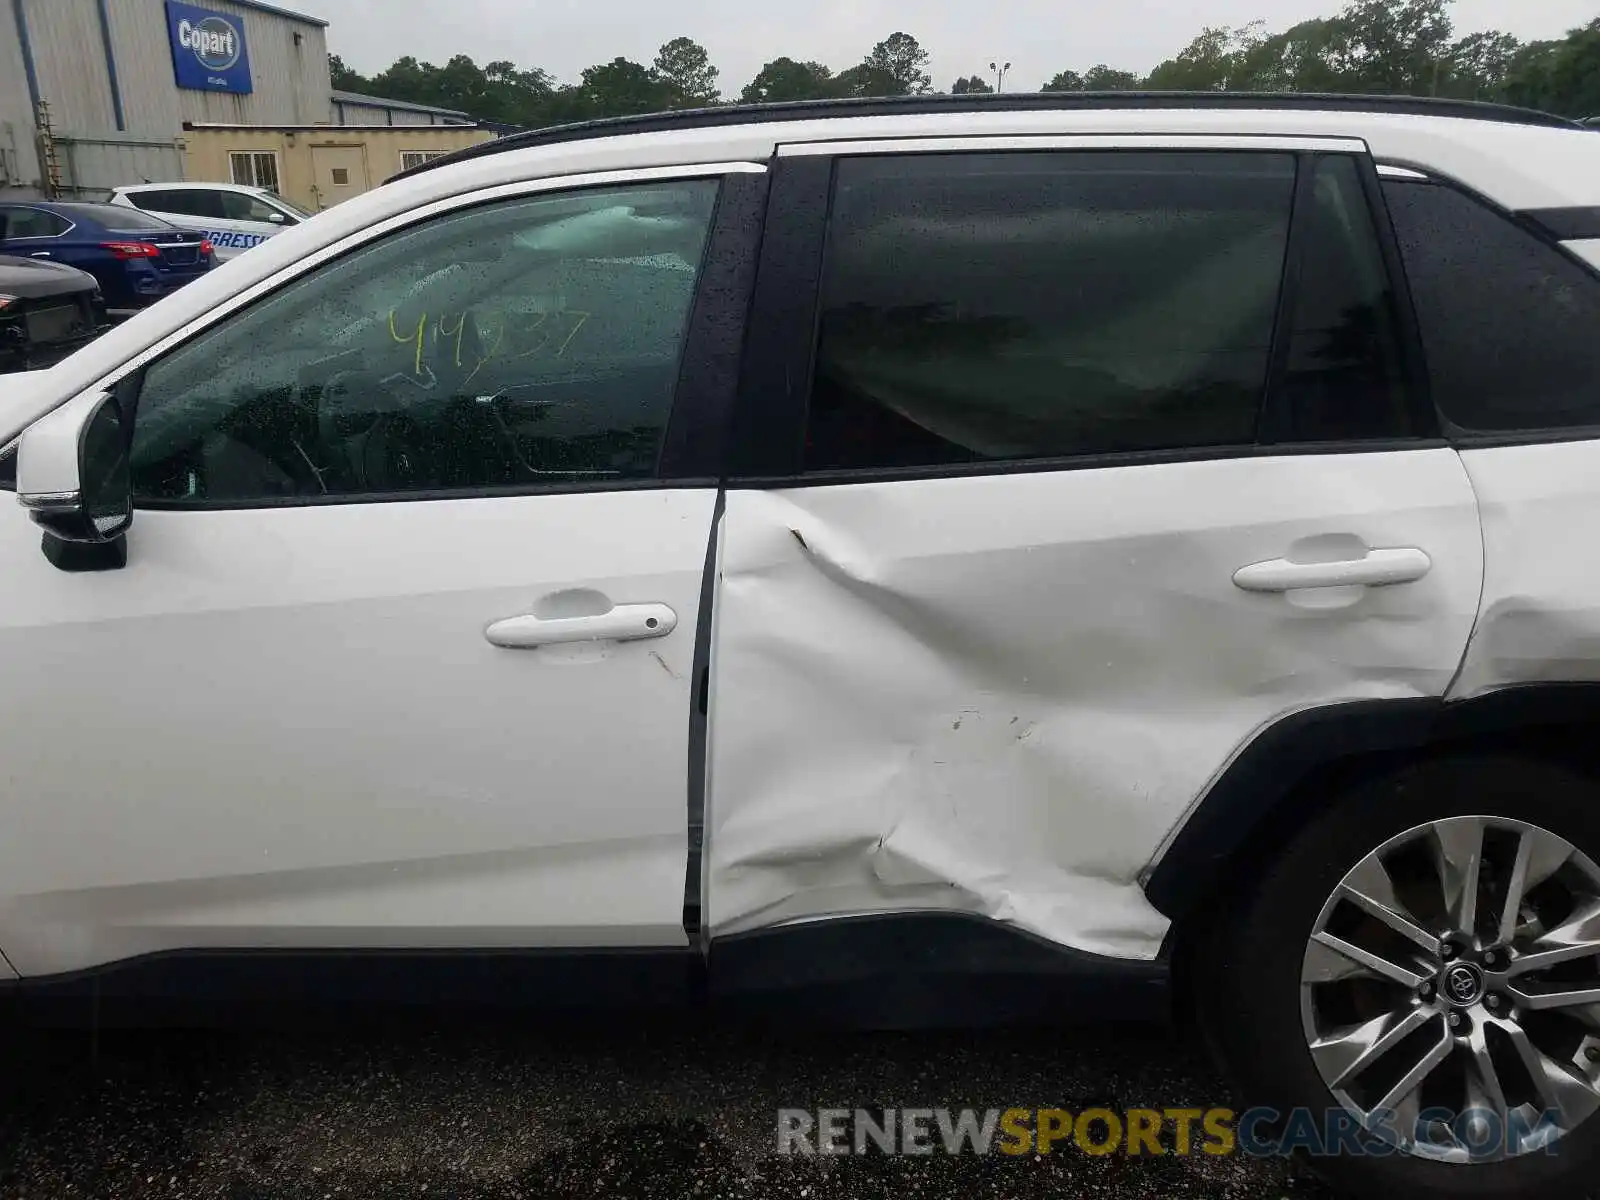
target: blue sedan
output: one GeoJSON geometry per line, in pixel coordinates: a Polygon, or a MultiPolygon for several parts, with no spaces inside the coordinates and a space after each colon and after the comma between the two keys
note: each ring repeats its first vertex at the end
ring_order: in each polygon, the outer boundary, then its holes
{"type": "Polygon", "coordinates": [[[148,305],[209,271],[215,263],[213,246],[203,232],[186,229],[134,209],[107,203],[42,202],[0,202],[0,254],[45,259],[73,266],[94,276],[99,281],[108,311],[121,315],[148,305]]]}

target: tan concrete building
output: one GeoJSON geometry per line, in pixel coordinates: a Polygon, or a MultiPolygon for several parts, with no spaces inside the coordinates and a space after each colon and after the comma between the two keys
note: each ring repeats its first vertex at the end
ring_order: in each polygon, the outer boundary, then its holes
{"type": "Polygon", "coordinates": [[[270,171],[280,195],[308,210],[316,211],[376,187],[399,171],[445,153],[492,139],[490,133],[472,126],[450,125],[420,126],[311,126],[269,127],[238,125],[195,124],[185,126],[181,139],[185,157],[186,180],[260,184],[270,171]]]}
{"type": "Polygon", "coordinates": [[[279,186],[295,202],[315,207],[375,185],[401,167],[406,155],[439,152],[486,138],[464,112],[332,90],[326,21],[265,0],[0,0],[0,194],[96,197],[119,185],[189,179],[279,186]],[[282,175],[272,174],[269,152],[282,162],[282,175]]]}

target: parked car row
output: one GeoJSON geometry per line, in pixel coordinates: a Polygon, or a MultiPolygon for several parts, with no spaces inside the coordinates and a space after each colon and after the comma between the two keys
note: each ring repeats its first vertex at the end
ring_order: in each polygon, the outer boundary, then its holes
{"type": "Polygon", "coordinates": [[[48,366],[92,339],[106,323],[104,297],[95,276],[65,264],[0,255],[0,372],[48,366]]]}
{"type": "Polygon", "coordinates": [[[94,338],[112,319],[124,317],[168,295],[208,272],[218,262],[232,258],[311,215],[266,189],[231,184],[159,183],[115,188],[104,203],[33,201],[0,202],[0,372],[48,366],[94,338]]]}
{"type": "Polygon", "coordinates": [[[183,227],[204,229],[220,261],[233,258],[284,229],[299,224],[311,215],[268,189],[245,185],[210,183],[159,183],[120,187],[112,191],[109,203],[135,208],[183,227]]]}

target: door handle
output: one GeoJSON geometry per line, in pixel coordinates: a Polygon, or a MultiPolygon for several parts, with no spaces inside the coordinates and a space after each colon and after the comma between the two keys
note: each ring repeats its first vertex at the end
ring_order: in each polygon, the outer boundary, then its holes
{"type": "Polygon", "coordinates": [[[543,618],[532,615],[523,615],[498,621],[486,627],[485,638],[496,646],[509,649],[528,649],[546,645],[591,641],[633,641],[663,637],[675,630],[677,619],[675,611],[665,604],[618,605],[603,613],[568,618],[543,618]]]}
{"type": "Polygon", "coordinates": [[[36,258],[51,258],[51,252],[45,251],[40,252],[32,252],[29,257],[36,258]]]}
{"type": "Polygon", "coordinates": [[[1415,548],[1372,549],[1364,558],[1332,562],[1298,563],[1283,559],[1260,562],[1240,568],[1233,576],[1234,584],[1245,591],[1279,593],[1295,590],[1352,586],[1378,586],[1414,582],[1424,577],[1431,568],[1431,559],[1423,550],[1415,548]]]}

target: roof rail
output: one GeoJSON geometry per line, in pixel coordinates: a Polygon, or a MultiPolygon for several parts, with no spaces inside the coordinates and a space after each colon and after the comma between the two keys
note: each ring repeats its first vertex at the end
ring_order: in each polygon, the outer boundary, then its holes
{"type": "Polygon", "coordinates": [[[818,100],[736,105],[600,119],[536,129],[468,147],[392,176],[399,179],[462,161],[525,148],[601,137],[781,121],[954,112],[1113,109],[1180,109],[1185,108],[1308,109],[1387,114],[1437,116],[1547,127],[1578,128],[1575,121],[1543,112],[1483,102],[1422,97],[1284,93],[1213,92],[1049,92],[818,100]]]}

